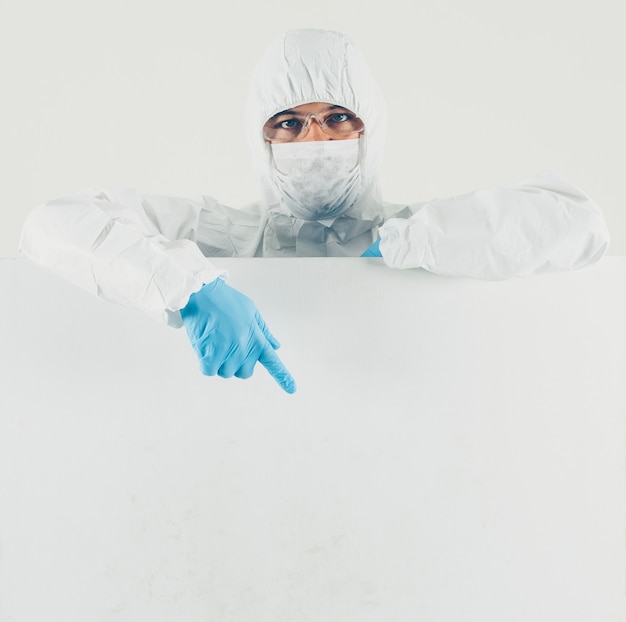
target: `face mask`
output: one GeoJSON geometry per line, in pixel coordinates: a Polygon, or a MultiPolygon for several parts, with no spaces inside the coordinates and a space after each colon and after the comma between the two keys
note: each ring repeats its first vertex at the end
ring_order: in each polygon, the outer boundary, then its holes
{"type": "Polygon", "coordinates": [[[321,220],[340,216],[354,205],[361,191],[361,181],[359,161],[359,139],[277,143],[270,145],[273,159],[272,174],[274,183],[286,207],[298,218],[309,220],[321,220]]]}

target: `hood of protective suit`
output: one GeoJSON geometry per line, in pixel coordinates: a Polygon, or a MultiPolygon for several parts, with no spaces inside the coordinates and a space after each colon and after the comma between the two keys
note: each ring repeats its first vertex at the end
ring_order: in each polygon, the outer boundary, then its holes
{"type": "Polygon", "coordinates": [[[379,203],[377,176],[382,157],[386,123],[385,107],[383,97],[359,49],[345,36],[336,32],[312,29],[288,31],[275,39],[260,59],[252,77],[246,115],[246,129],[254,167],[259,177],[264,198],[270,210],[290,214],[273,176],[272,148],[264,139],[263,126],[270,117],[282,111],[313,102],[323,102],[344,107],[356,113],[364,122],[365,130],[359,139],[361,198],[350,212],[363,217],[371,215],[373,203],[379,203]]]}

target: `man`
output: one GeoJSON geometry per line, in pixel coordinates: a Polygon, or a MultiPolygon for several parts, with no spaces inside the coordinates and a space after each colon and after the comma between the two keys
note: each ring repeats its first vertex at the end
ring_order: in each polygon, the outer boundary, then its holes
{"type": "Polygon", "coordinates": [[[51,201],[35,209],[24,224],[21,247],[24,254],[84,288],[107,299],[139,308],[176,326],[184,324],[205,374],[248,378],[259,360],[287,392],[295,392],[295,383],[274,351],[279,347],[250,299],[225,284],[225,272],[212,264],[206,257],[233,256],[380,256],[392,268],[421,267],[444,275],[496,279],[578,268],[600,259],[609,241],[600,209],[576,187],[549,171],[518,184],[425,203],[394,205],[382,201],[377,181],[385,133],[384,100],[359,50],[342,34],[319,30],[296,30],[279,36],[260,60],[252,80],[245,122],[253,161],[260,180],[263,200],[244,209],[231,209],[206,196],[199,200],[143,196],[130,189],[93,189],[51,201]]]}

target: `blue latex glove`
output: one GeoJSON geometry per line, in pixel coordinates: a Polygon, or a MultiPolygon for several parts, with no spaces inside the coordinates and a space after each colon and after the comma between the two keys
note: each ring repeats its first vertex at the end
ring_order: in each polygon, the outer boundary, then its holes
{"type": "Polygon", "coordinates": [[[361,257],[382,257],[379,247],[380,243],[380,237],[365,251],[362,253],[361,257]]]}
{"type": "Polygon", "coordinates": [[[259,361],[287,393],[294,393],[296,389],[295,381],[286,369],[275,351],[281,345],[270,332],[252,301],[240,292],[228,286],[222,279],[218,278],[190,296],[189,302],[180,312],[189,338],[199,360],[202,373],[209,376],[248,378],[253,374],[255,364],[259,361]]]}

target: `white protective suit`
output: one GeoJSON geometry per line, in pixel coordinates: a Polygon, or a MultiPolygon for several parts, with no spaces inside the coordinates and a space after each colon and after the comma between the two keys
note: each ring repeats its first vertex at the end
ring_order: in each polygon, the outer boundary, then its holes
{"type": "Polygon", "coordinates": [[[136,307],[175,326],[181,326],[180,310],[199,287],[225,273],[206,257],[360,256],[380,234],[383,259],[390,268],[423,268],[442,275],[497,279],[579,268],[599,260],[608,245],[608,232],[600,209],[578,188],[549,170],[521,183],[489,189],[447,199],[397,206],[381,201],[377,180],[385,132],[384,100],[358,49],[342,34],[318,30],[296,30],[280,36],[261,59],[252,80],[246,122],[253,162],[261,183],[263,200],[243,209],[229,208],[206,196],[197,200],[139,195],[135,190],[95,188],[49,201],[31,211],[22,231],[21,250],[25,255],[85,289],[112,301],[136,307]],[[263,138],[263,124],[275,113],[310,102],[334,103],[355,112],[364,121],[365,131],[359,140],[362,193],[356,204],[336,218],[319,221],[295,218],[286,206],[273,179],[271,147],[263,138]]]}

